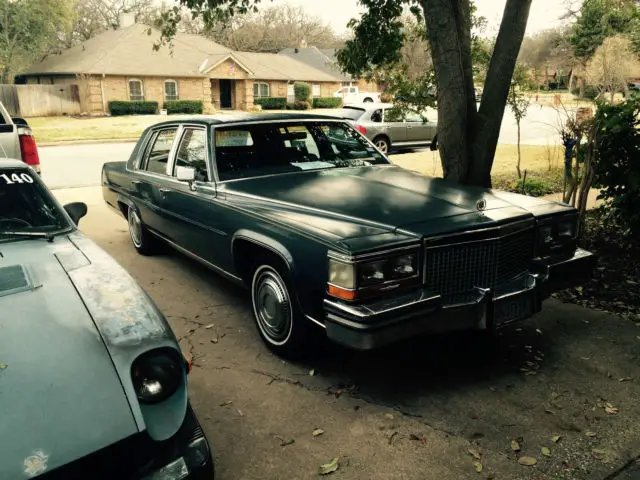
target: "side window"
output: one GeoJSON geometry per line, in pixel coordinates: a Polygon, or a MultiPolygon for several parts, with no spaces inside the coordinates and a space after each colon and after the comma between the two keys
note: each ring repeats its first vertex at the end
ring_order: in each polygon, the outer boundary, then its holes
{"type": "Polygon", "coordinates": [[[152,141],[152,145],[148,151],[144,169],[149,172],[153,173],[166,175],[167,164],[173,143],[177,132],[177,128],[160,130],[152,141]]]}
{"type": "Polygon", "coordinates": [[[379,123],[383,121],[382,118],[382,110],[380,109],[376,110],[371,114],[371,121],[377,123],[379,123]]]}
{"type": "Polygon", "coordinates": [[[411,112],[407,112],[406,119],[407,122],[415,122],[424,123],[425,120],[417,113],[413,112],[409,111],[411,112]]]}
{"type": "Polygon", "coordinates": [[[400,108],[390,108],[385,110],[384,114],[385,120],[385,122],[402,122],[404,121],[404,117],[403,113],[400,108]]]}
{"type": "Polygon", "coordinates": [[[195,179],[204,182],[209,181],[209,177],[207,169],[206,136],[206,131],[203,129],[197,129],[189,128],[184,131],[176,156],[176,161],[174,165],[172,175],[176,176],[176,166],[190,167],[195,169],[195,179]]]}

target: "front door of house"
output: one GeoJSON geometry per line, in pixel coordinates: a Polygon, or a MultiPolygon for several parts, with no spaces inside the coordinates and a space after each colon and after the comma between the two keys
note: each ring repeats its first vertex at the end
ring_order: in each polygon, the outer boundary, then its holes
{"type": "Polygon", "coordinates": [[[233,81],[226,79],[220,79],[220,108],[225,109],[229,109],[233,108],[232,101],[232,89],[233,81]]]}

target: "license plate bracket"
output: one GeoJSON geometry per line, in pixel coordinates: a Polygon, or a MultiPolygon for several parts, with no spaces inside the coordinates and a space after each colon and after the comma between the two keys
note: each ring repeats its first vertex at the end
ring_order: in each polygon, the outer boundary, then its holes
{"type": "Polygon", "coordinates": [[[533,294],[529,292],[528,293],[511,296],[494,302],[494,321],[495,325],[501,325],[522,320],[531,316],[534,312],[534,303],[533,294]]]}

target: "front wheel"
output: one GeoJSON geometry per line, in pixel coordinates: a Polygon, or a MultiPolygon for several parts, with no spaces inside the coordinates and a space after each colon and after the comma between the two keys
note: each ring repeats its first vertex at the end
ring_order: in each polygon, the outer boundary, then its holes
{"type": "Polygon", "coordinates": [[[306,355],[310,341],[310,322],[305,319],[299,308],[285,270],[268,263],[261,263],[255,270],[252,278],[251,291],[252,306],[258,332],[268,348],[278,355],[286,358],[297,359],[306,355]]]}

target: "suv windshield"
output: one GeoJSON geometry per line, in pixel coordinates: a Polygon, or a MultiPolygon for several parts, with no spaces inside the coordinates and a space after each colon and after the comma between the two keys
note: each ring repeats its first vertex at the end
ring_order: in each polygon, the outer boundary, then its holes
{"type": "Polygon", "coordinates": [[[67,219],[52,200],[49,194],[30,169],[24,168],[0,168],[0,241],[5,240],[7,236],[23,234],[53,233],[70,227],[67,219]]]}
{"type": "Polygon", "coordinates": [[[289,173],[301,171],[389,164],[388,160],[346,123],[326,121],[297,121],[293,122],[259,123],[217,128],[214,130],[215,140],[215,155],[218,175],[221,181],[283,173],[289,173]]]}

